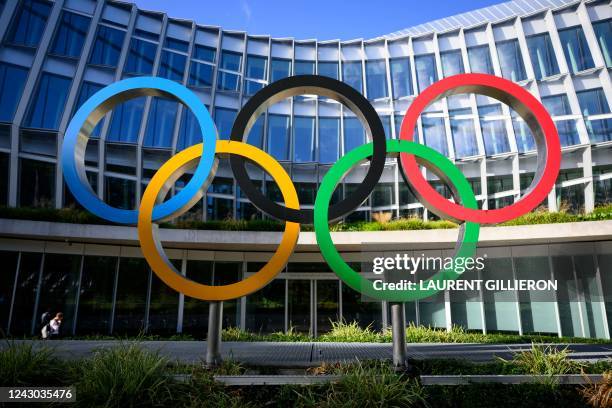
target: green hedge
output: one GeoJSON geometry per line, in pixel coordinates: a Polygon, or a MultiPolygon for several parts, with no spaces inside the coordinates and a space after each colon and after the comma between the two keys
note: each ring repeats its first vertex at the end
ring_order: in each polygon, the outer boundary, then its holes
{"type": "MultiPolygon", "coordinates": [[[[21,207],[17,208],[5,207],[0,207],[0,218],[58,222],[81,224],[102,224],[106,225],[110,223],[93,215],[86,211],[70,208],[59,209],[45,208],[33,208],[21,207]]],[[[284,223],[272,220],[239,220],[230,219],[211,221],[179,220],[173,223],[162,223],[161,228],[173,228],[201,230],[248,231],[283,231],[284,223]]],[[[384,231],[407,230],[444,229],[456,228],[457,224],[446,220],[426,221],[415,218],[393,220],[388,222],[360,222],[338,223],[330,226],[330,230],[335,232],[350,231],[384,231]]],[[[572,214],[565,211],[551,212],[544,210],[537,210],[500,225],[504,226],[545,224],[605,220],[612,220],[612,204],[598,207],[590,214],[572,214]]],[[[313,231],[312,226],[302,224],[301,231],[313,231]]]]}

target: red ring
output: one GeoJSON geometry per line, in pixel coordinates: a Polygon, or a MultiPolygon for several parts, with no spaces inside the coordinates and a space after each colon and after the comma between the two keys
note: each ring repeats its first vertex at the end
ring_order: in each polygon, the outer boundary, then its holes
{"type": "Polygon", "coordinates": [[[487,95],[510,105],[524,118],[533,115],[543,134],[546,147],[546,152],[539,151],[538,154],[546,154],[544,169],[539,180],[537,170],[529,193],[513,204],[500,209],[488,210],[469,209],[448,200],[437,192],[422,175],[415,157],[404,152],[399,155],[402,170],[423,203],[429,209],[447,218],[484,224],[492,224],[504,222],[518,217],[537,207],[546,197],[556,182],[561,160],[561,148],[557,130],[549,114],[540,102],[528,91],[506,79],[484,74],[460,74],[443,79],[429,86],[414,99],[403,119],[400,132],[400,140],[414,141],[414,130],[419,116],[429,104],[445,96],[464,93],[475,93],[487,95]],[[534,188],[533,183],[537,183],[534,188]]]}

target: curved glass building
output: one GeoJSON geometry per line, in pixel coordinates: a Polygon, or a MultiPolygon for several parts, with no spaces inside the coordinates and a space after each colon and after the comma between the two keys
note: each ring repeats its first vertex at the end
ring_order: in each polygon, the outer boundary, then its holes
{"type": "MultiPolygon", "coordinates": [[[[291,75],[317,74],[339,79],[361,92],[377,110],[388,138],[397,138],[404,113],[416,94],[443,77],[472,72],[493,74],[516,82],[540,99],[555,120],[563,148],[562,168],[556,186],[542,205],[552,211],[588,212],[612,201],[612,10],[608,1],[517,0],[426,23],[374,39],[321,41],[253,35],[174,18],[124,2],[85,0],[0,0],[0,206],[69,208],[78,205],[65,186],[58,162],[63,135],[74,112],[89,96],[106,85],[127,77],[153,75],[177,81],[195,92],[210,111],[222,140],[228,138],[236,114],[249,97],[267,84],[291,75]]],[[[202,333],[206,328],[206,304],[175,294],[151,273],[139,252],[134,230],[128,227],[92,226],[0,220],[0,253],[7,267],[0,278],[0,327],[14,334],[35,332],[37,317],[46,307],[63,309],[73,333],[96,333],[136,331],[202,333]]],[[[536,332],[609,338],[612,319],[612,301],[603,295],[612,292],[612,227],[605,221],[602,227],[542,228],[543,234],[516,226],[507,242],[486,233],[481,248],[489,255],[491,276],[571,277],[555,299],[540,302],[515,292],[462,294],[461,300],[442,292],[434,301],[406,304],[409,321],[449,329],[454,323],[478,331],[536,332]]],[[[484,96],[466,95],[446,98],[430,106],[418,121],[418,140],[451,158],[469,179],[482,209],[501,208],[516,201],[531,183],[537,159],[533,138],[524,122],[507,106],[484,96]]],[[[135,209],[150,178],[167,158],[201,139],[194,116],[179,103],[156,97],[141,97],[119,105],[97,125],[85,157],[89,182],[101,199],[118,208],[135,209]]],[[[261,292],[225,305],[225,324],[265,332],[295,328],[315,334],[329,330],[330,320],[345,319],[381,327],[387,324],[387,303],[361,302],[359,295],[341,284],[319,256],[312,235],[302,234],[299,247],[285,271],[261,292]]],[[[343,105],[322,97],[307,95],[280,101],[259,117],[247,140],[281,161],[295,182],[302,207],[311,209],[319,181],[339,156],[370,139],[353,113],[343,105]]],[[[240,240],[200,234],[198,243],[178,232],[167,237],[172,258],[186,276],[220,284],[238,279],[256,270],[274,248],[274,232],[267,238],[245,232],[240,240]]],[[[360,208],[345,217],[349,221],[408,217],[435,218],[416,199],[403,182],[394,159],[389,159],[380,183],[360,208]]],[[[203,199],[185,217],[201,220],[265,218],[241,193],[226,162],[221,160],[217,176],[203,199]]],[[[399,238],[409,250],[446,251],[456,238],[441,232],[426,245],[413,233],[399,238]]],[[[254,165],[248,171],[268,196],[282,202],[278,187],[254,165]]],[[[334,199],[351,194],[366,173],[363,165],[346,176],[334,199]]],[[[377,238],[363,233],[356,248],[348,238],[341,248],[356,259],[377,238]]],[[[431,174],[426,174],[440,192],[450,197],[449,190],[431,174]]],[[[178,180],[176,192],[186,180],[178,180]]]]}

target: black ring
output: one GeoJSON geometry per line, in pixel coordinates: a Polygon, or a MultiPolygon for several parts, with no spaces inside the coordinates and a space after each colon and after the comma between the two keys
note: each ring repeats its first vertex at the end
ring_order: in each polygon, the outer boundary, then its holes
{"type": "MultiPolygon", "coordinates": [[[[299,75],[276,81],[263,88],[251,97],[238,114],[232,128],[230,140],[245,142],[249,132],[259,116],[271,105],[279,101],[290,97],[307,94],[323,96],[340,102],[353,111],[363,124],[366,131],[372,136],[373,146],[373,155],[370,159],[371,164],[363,181],[351,195],[329,208],[329,220],[336,220],[360,206],[368,197],[378,182],[384,169],[386,158],[386,140],[383,125],[376,111],[366,98],[353,88],[342,82],[328,77],[316,75],[299,75]]],[[[230,155],[229,162],[236,181],[244,193],[257,208],[278,220],[309,224],[313,224],[313,209],[288,209],[267,198],[251,181],[247,172],[245,159],[237,155],[230,155]]]]}

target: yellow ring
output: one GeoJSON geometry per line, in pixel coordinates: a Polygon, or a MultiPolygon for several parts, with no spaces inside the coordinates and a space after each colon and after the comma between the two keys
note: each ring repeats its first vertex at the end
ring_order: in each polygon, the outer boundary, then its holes
{"type": "MultiPolygon", "coordinates": [[[[210,301],[220,301],[238,298],[259,290],[272,280],[285,266],[297,243],[300,230],[300,223],[286,222],[285,228],[279,247],[268,263],[253,275],[239,282],[227,285],[215,286],[200,284],[181,275],[167,258],[158,237],[158,226],[152,222],[152,214],[155,204],[162,200],[175,181],[188,169],[190,164],[199,159],[203,150],[202,144],[198,144],[182,151],[169,159],[155,174],[145,190],[140,205],[138,221],[138,232],[143,255],[152,269],[163,282],[175,290],[193,298],[210,301]]],[[[296,190],[289,176],[281,165],[267,153],[251,145],[236,141],[218,140],[216,144],[216,153],[237,154],[251,160],[261,166],[276,182],[282,194],[287,208],[299,210],[299,204],[296,190]]],[[[184,208],[172,215],[177,216],[189,208],[184,208]]],[[[197,201],[197,196],[193,201],[197,201]]]]}

